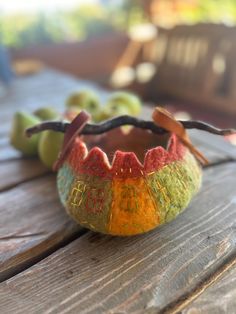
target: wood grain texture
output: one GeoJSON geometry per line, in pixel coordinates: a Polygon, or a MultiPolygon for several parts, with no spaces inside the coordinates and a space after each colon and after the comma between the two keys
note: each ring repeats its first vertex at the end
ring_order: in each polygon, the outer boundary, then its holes
{"type": "Polygon", "coordinates": [[[18,110],[33,111],[39,107],[48,106],[48,105],[54,107],[60,111],[64,110],[65,101],[69,94],[77,90],[91,88],[98,92],[102,100],[107,94],[107,92],[88,81],[82,81],[53,70],[47,69],[36,74],[24,77],[20,77],[15,79],[7,95],[1,99],[0,131],[0,135],[9,134],[11,119],[15,111],[18,110]]]}
{"type": "Polygon", "coordinates": [[[231,161],[236,160],[236,146],[234,146],[227,141],[227,140],[220,136],[211,134],[210,133],[197,130],[192,130],[188,132],[194,145],[207,157],[210,163],[210,165],[216,164],[227,161],[231,161]]]}
{"type": "Polygon", "coordinates": [[[23,269],[34,261],[44,256],[50,251],[61,245],[74,236],[79,233],[80,228],[68,217],[59,201],[56,189],[55,175],[49,175],[20,185],[7,191],[0,193],[0,253],[0,281],[23,269]]]}
{"type": "Polygon", "coordinates": [[[0,191],[8,189],[14,186],[23,182],[49,173],[49,170],[37,159],[21,159],[17,160],[13,160],[5,161],[0,162],[0,174],[1,172],[0,181],[0,191]]]}
{"type": "Polygon", "coordinates": [[[91,313],[156,313],[168,311],[175,306],[178,301],[189,297],[199,285],[213,276],[214,272],[227,261],[232,260],[235,256],[235,247],[236,235],[235,231],[236,209],[236,193],[235,189],[236,179],[232,174],[236,171],[236,163],[228,163],[223,165],[211,167],[205,170],[204,180],[202,190],[195,198],[185,212],[178,216],[176,220],[150,233],[129,238],[109,237],[90,232],[46,258],[34,266],[10,279],[0,285],[0,301],[2,313],[91,313]]]}
{"type": "Polygon", "coordinates": [[[183,314],[206,314],[204,313],[211,314],[235,314],[236,308],[236,267],[234,266],[225,273],[218,281],[213,284],[207,289],[193,302],[180,312],[183,314]]]}

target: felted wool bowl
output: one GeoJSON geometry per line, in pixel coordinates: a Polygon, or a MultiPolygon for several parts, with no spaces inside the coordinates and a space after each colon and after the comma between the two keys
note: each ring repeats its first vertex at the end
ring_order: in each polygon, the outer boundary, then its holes
{"type": "Polygon", "coordinates": [[[57,182],[60,199],[70,216],[79,224],[94,231],[112,235],[127,236],[144,233],[175,218],[189,203],[193,196],[200,189],[202,173],[200,166],[195,158],[174,133],[166,137],[154,134],[149,131],[136,128],[131,128],[129,132],[125,132],[119,127],[100,136],[86,136],[77,138],[58,172],[57,182]]]}

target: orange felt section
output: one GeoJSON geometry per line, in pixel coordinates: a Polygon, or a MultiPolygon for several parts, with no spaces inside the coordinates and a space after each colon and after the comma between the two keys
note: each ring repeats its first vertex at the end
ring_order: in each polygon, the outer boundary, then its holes
{"type": "Polygon", "coordinates": [[[109,234],[125,236],[138,234],[141,233],[146,232],[156,227],[160,222],[160,215],[159,210],[155,204],[149,190],[144,178],[129,178],[125,179],[117,179],[113,180],[112,184],[113,196],[112,207],[110,215],[110,219],[108,227],[108,232],[109,234]]]}

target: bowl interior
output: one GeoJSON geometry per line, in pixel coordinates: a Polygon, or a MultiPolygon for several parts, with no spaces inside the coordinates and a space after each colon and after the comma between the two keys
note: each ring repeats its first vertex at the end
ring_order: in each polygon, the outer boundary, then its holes
{"type": "Polygon", "coordinates": [[[82,137],[86,143],[89,150],[96,146],[102,149],[107,155],[111,164],[114,155],[117,150],[125,152],[134,152],[138,158],[141,163],[143,163],[145,156],[146,152],[152,148],[159,146],[163,146],[166,150],[170,135],[168,133],[163,135],[159,135],[155,134],[150,131],[140,129],[138,128],[132,127],[128,129],[126,128],[121,129],[121,128],[114,129],[108,132],[101,135],[87,135],[82,137]]]}

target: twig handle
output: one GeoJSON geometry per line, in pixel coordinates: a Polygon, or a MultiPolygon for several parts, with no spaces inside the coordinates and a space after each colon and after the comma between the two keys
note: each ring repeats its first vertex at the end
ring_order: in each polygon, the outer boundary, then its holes
{"type": "MultiPolygon", "coordinates": [[[[164,134],[168,132],[167,130],[163,128],[158,126],[151,121],[147,121],[136,118],[128,115],[124,115],[103,122],[99,124],[91,124],[87,123],[84,127],[79,134],[82,135],[96,135],[104,133],[113,129],[121,126],[128,125],[134,126],[139,128],[149,130],[156,134],[164,134]]],[[[210,133],[223,136],[232,134],[236,133],[236,129],[220,129],[201,121],[191,120],[186,121],[178,120],[183,125],[185,129],[197,129],[209,132],[210,133]]],[[[37,125],[26,130],[26,135],[29,137],[37,133],[47,130],[51,130],[65,133],[70,124],[70,123],[51,121],[53,122],[48,121],[37,125]]]]}

